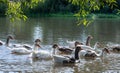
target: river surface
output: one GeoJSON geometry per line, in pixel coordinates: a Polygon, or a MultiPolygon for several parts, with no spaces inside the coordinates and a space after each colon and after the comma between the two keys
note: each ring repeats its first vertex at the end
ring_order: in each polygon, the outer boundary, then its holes
{"type": "MultiPolygon", "coordinates": [[[[92,41],[91,39],[91,44],[93,47],[95,42],[100,42],[103,47],[107,45],[108,44],[120,44],[120,19],[107,19],[103,18],[99,19],[98,18],[91,24],[87,27],[85,27],[81,25],[77,26],[77,22],[76,18],[72,18],[64,17],[66,18],[60,17],[45,17],[43,18],[31,18],[26,21],[27,22],[20,21],[16,21],[13,23],[12,23],[6,18],[0,18],[0,40],[5,42],[8,35],[13,35],[15,39],[10,41],[10,43],[28,44],[33,45],[35,39],[40,38],[42,42],[41,45],[43,50],[51,51],[53,42],[54,43],[58,43],[59,45],[66,46],[67,44],[66,40],[72,41],[76,40],[85,43],[86,39],[88,35],[92,35],[93,37],[92,41]]],[[[112,53],[102,58],[97,58],[93,60],[89,59],[81,59],[79,63],[67,65],[59,64],[55,64],[53,60],[41,60],[35,61],[35,62],[30,59],[29,55],[15,55],[1,49],[0,52],[0,73],[120,73],[120,53],[112,53]]]]}

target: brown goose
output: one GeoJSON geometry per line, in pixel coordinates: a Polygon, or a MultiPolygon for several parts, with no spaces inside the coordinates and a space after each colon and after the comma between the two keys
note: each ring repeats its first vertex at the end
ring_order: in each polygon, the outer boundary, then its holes
{"type": "MultiPolygon", "coordinates": [[[[62,54],[71,54],[73,50],[73,49],[68,48],[64,47],[59,47],[58,44],[53,44],[52,48],[54,49],[52,50],[55,50],[57,51],[62,54]]],[[[55,55],[55,51],[54,52],[55,55]]]]}
{"type": "MultiPolygon", "coordinates": [[[[92,58],[96,57],[100,57],[105,55],[106,54],[110,54],[110,51],[106,48],[105,48],[99,53],[95,52],[97,51],[86,49],[88,50],[85,50],[81,48],[80,49],[79,55],[82,57],[92,57],[92,58]]],[[[77,47],[82,47],[78,45],[77,47]]]]}
{"type": "Polygon", "coordinates": [[[120,45],[114,45],[110,47],[107,47],[111,50],[109,51],[116,52],[120,52],[120,45]]]}

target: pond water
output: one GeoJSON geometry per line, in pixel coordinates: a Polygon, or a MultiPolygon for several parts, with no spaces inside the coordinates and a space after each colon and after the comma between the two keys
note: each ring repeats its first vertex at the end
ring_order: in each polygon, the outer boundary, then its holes
{"type": "MultiPolygon", "coordinates": [[[[20,21],[16,21],[13,23],[12,23],[6,18],[0,18],[0,40],[4,41],[5,42],[8,35],[13,35],[15,38],[15,40],[12,40],[11,43],[15,43],[28,44],[33,45],[35,39],[39,38],[42,40],[42,44],[41,45],[43,49],[50,51],[52,47],[51,47],[53,43],[57,43],[61,45],[66,46],[67,45],[66,41],[69,40],[71,41],[76,40],[80,41],[84,43],[85,42],[88,35],[92,35],[93,37],[91,44],[93,46],[95,42],[99,42],[104,46],[108,44],[109,43],[116,44],[120,44],[120,20],[118,19],[106,19],[100,18],[102,19],[96,19],[92,24],[87,27],[81,26],[83,25],[78,26],[76,25],[77,21],[76,18],[72,18],[64,17],[66,18],[60,17],[45,17],[43,18],[31,18],[26,21],[27,22],[20,21]]],[[[29,58],[29,55],[17,55],[11,54],[7,52],[0,50],[0,73],[89,73],[120,73],[120,54],[118,53],[111,53],[111,54],[107,56],[102,58],[98,58],[93,60],[82,59],[79,61],[81,62],[74,65],[68,65],[56,64],[52,61],[54,60],[41,60],[34,62],[29,58]]]]}

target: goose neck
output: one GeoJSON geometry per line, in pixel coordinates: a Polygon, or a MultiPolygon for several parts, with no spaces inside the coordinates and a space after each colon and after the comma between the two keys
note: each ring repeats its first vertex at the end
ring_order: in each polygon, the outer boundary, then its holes
{"type": "Polygon", "coordinates": [[[86,45],[89,46],[90,46],[90,40],[91,40],[89,36],[86,41],[86,45]]]}
{"type": "Polygon", "coordinates": [[[82,47],[76,47],[75,51],[75,55],[73,56],[75,56],[75,60],[79,60],[79,52],[81,48],[82,47]]]}
{"type": "Polygon", "coordinates": [[[9,40],[11,39],[7,38],[6,43],[7,47],[9,44],[9,40]]]}

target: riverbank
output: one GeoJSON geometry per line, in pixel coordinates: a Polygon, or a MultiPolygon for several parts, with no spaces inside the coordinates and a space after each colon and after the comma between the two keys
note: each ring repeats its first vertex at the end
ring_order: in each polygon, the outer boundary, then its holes
{"type": "MultiPolygon", "coordinates": [[[[71,13],[66,14],[58,13],[54,14],[56,13],[51,13],[53,14],[31,14],[26,16],[31,17],[76,17],[75,14],[71,13]]],[[[90,18],[92,17],[99,18],[120,18],[120,15],[114,14],[91,14],[86,17],[90,18]]]]}
{"type": "Polygon", "coordinates": [[[75,17],[73,13],[69,13],[65,14],[61,13],[52,13],[50,14],[30,14],[26,16],[31,17],[75,17]]]}
{"type": "MultiPolygon", "coordinates": [[[[34,18],[39,17],[37,18],[42,17],[78,17],[74,15],[76,14],[72,13],[65,13],[67,14],[61,13],[52,13],[50,14],[29,14],[25,15],[29,18],[33,18],[32,17],[34,18]]],[[[90,18],[92,17],[95,18],[120,18],[120,15],[116,14],[91,14],[86,17],[90,18]]],[[[7,17],[4,15],[0,15],[0,17],[7,17]]]]}
{"type": "Polygon", "coordinates": [[[120,15],[114,14],[94,14],[99,18],[120,18],[120,15]]]}

